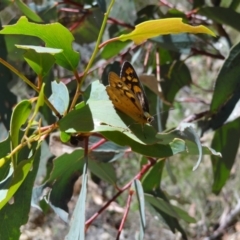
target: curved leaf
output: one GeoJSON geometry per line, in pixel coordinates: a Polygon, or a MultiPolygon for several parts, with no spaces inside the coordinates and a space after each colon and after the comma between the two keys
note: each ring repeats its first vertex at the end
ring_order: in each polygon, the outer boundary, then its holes
{"type": "Polygon", "coordinates": [[[41,39],[46,43],[46,47],[61,49],[64,51],[55,56],[56,63],[65,68],[71,71],[75,70],[78,64],[79,60],[79,53],[78,53],[72,49],[72,43],[74,39],[71,33],[64,27],[60,23],[47,24],[45,25],[32,23],[28,21],[26,17],[21,17],[16,24],[4,27],[4,29],[0,31],[0,34],[15,34],[33,36],[37,37],[41,39]]]}
{"type": "MultiPolygon", "coordinates": [[[[27,222],[31,204],[31,198],[33,185],[37,174],[40,158],[40,145],[36,146],[32,145],[33,155],[27,160],[23,160],[18,166],[18,172],[15,177],[12,181],[11,189],[13,192],[15,188],[15,184],[19,185],[20,182],[22,182],[20,186],[14,195],[14,204],[6,204],[3,209],[0,210],[0,222],[1,220],[0,229],[0,239],[19,239],[21,233],[19,228],[27,222]],[[30,171],[29,170],[30,165],[31,166],[30,171]],[[24,177],[26,179],[23,181],[24,177]]],[[[31,150],[27,149],[28,156],[31,150]]]]}
{"type": "Polygon", "coordinates": [[[218,7],[202,7],[198,12],[203,15],[204,15],[218,23],[225,24],[230,26],[234,28],[239,31],[240,31],[240,27],[238,23],[240,16],[240,14],[230,8],[218,7]]]}
{"type": "Polygon", "coordinates": [[[146,226],[145,209],[145,203],[144,194],[141,182],[137,179],[138,180],[134,180],[133,184],[135,188],[136,193],[139,206],[140,220],[140,229],[139,240],[143,240],[144,238],[144,234],[146,226]]]}
{"type": "Polygon", "coordinates": [[[229,55],[225,61],[220,71],[216,80],[215,88],[212,99],[210,110],[213,114],[215,112],[226,103],[240,85],[240,69],[238,65],[240,61],[240,43],[238,43],[230,50],[229,55]]]}
{"type": "Polygon", "coordinates": [[[93,173],[101,179],[113,185],[115,185],[116,181],[117,181],[116,176],[115,170],[112,164],[106,163],[97,162],[92,160],[90,161],[89,162],[89,168],[91,171],[93,173]]]}
{"type": "Polygon", "coordinates": [[[30,19],[36,22],[43,22],[43,20],[34,12],[25,4],[20,0],[15,0],[16,5],[17,5],[20,10],[25,15],[30,19]]]}
{"type": "Polygon", "coordinates": [[[82,179],[82,186],[80,194],[75,208],[73,214],[71,223],[70,230],[68,234],[65,239],[68,240],[73,240],[71,239],[80,240],[84,240],[85,238],[85,210],[87,191],[87,175],[86,162],[84,165],[82,179]]]}
{"type": "Polygon", "coordinates": [[[191,33],[204,33],[209,34],[213,36],[215,36],[215,35],[211,30],[206,27],[201,25],[199,26],[193,26],[183,23],[181,18],[168,18],[166,19],[162,19],[146,21],[142,23],[135,26],[135,30],[128,34],[124,34],[118,37],[117,39],[121,41],[132,40],[137,44],[140,44],[147,39],[155,37],[159,35],[174,34],[182,33],[186,32],[191,33]]]}
{"type": "Polygon", "coordinates": [[[103,51],[101,53],[101,57],[106,60],[111,58],[120,53],[120,51],[126,47],[129,43],[130,42],[112,42],[110,43],[104,47],[103,51]]]}
{"type": "Polygon", "coordinates": [[[217,194],[221,191],[222,188],[225,184],[230,175],[230,172],[235,161],[239,146],[240,134],[240,118],[238,118],[232,122],[230,122],[225,125],[216,131],[211,146],[216,150],[222,153],[222,158],[218,157],[214,155],[211,156],[213,170],[214,178],[214,182],[212,187],[212,191],[217,194]]]}
{"type": "Polygon", "coordinates": [[[55,62],[55,59],[53,55],[62,52],[62,50],[61,49],[47,48],[35,46],[25,45],[16,45],[16,47],[27,50],[24,55],[24,58],[30,66],[35,72],[38,76],[40,76],[44,77],[49,71],[52,67],[55,62]]]}
{"type": "Polygon", "coordinates": [[[144,175],[141,181],[142,182],[142,186],[144,190],[145,194],[147,192],[150,192],[156,189],[160,188],[162,173],[163,169],[165,165],[165,161],[160,159],[154,166],[150,168],[148,172],[144,175]]]}
{"type": "Polygon", "coordinates": [[[203,153],[201,144],[200,139],[196,132],[194,130],[192,126],[192,124],[184,123],[183,123],[178,126],[178,129],[181,131],[180,134],[183,138],[191,141],[194,143],[195,143],[199,153],[199,157],[197,162],[195,166],[193,167],[193,171],[197,169],[201,162],[203,153]]]}
{"type": "MultiPolygon", "coordinates": [[[[31,111],[32,106],[30,101],[26,100],[24,100],[17,104],[17,105],[14,109],[12,114],[10,126],[11,145],[11,150],[12,150],[18,146],[19,142],[19,132],[22,125],[25,124],[28,118],[31,111]]],[[[13,159],[14,169],[17,162],[17,158],[18,154],[17,153],[13,155],[13,159]]]]}
{"type": "Polygon", "coordinates": [[[57,83],[58,82],[54,81],[52,82],[51,83],[52,90],[52,94],[49,98],[49,100],[52,104],[57,110],[62,116],[66,111],[68,109],[69,103],[69,95],[68,90],[65,84],[61,82],[57,83]]]}

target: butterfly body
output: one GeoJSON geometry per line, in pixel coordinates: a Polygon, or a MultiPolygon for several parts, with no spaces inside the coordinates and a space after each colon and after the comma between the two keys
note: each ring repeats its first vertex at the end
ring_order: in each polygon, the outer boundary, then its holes
{"type": "Polygon", "coordinates": [[[120,77],[114,72],[110,72],[108,78],[109,84],[106,88],[107,93],[112,101],[115,108],[131,117],[133,119],[138,123],[143,124],[150,123],[153,121],[153,117],[149,113],[149,108],[147,99],[144,90],[138,77],[133,67],[129,62],[124,62],[121,72],[120,77]]]}

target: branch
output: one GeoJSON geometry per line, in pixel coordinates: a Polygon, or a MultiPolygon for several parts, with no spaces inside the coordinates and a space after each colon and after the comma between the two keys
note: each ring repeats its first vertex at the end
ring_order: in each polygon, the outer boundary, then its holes
{"type": "Polygon", "coordinates": [[[89,219],[85,222],[85,230],[86,232],[88,228],[95,219],[108,207],[111,203],[112,202],[126,190],[131,187],[132,183],[135,179],[141,179],[144,174],[157,162],[154,159],[150,158],[149,159],[149,163],[148,163],[142,167],[141,171],[130,181],[122,188],[107,202],[106,202],[104,206],[89,219]]]}
{"type": "Polygon", "coordinates": [[[227,228],[233,224],[236,220],[236,219],[240,214],[240,199],[239,199],[237,204],[233,210],[231,210],[229,214],[219,223],[219,227],[214,231],[212,235],[204,239],[205,240],[213,240],[218,239],[223,235],[227,228]]]}

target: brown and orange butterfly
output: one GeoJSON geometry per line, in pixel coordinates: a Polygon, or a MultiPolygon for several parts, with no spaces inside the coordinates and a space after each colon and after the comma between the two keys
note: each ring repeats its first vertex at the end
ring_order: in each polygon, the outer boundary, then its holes
{"type": "Polygon", "coordinates": [[[108,77],[109,85],[105,88],[115,108],[120,111],[126,114],[136,121],[137,123],[142,124],[151,123],[154,119],[149,113],[149,106],[147,98],[142,85],[132,65],[128,62],[124,62],[121,70],[120,77],[114,72],[110,72],[108,77]]]}

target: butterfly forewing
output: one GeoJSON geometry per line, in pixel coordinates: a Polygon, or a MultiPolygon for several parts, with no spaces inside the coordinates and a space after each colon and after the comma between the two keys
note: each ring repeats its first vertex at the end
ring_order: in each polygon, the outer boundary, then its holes
{"type": "Polygon", "coordinates": [[[107,92],[115,107],[119,110],[128,115],[132,118],[137,122],[141,124],[149,123],[154,119],[149,113],[149,109],[147,99],[142,86],[135,71],[132,66],[129,62],[124,62],[121,72],[120,77],[114,72],[110,72],[108,78],[109,84],[106,88],[107,92]]]}
{"type": "Polygon", "coordinates": [[[121,70],[120,76],[121,78],[137,97],[141,105],[144,112],[149,112],[149,106],[147,98],[145,92],[141,83],[132,65],[128,62],[124,62],[124,63],[121,70]]]}
{"type": "Polygon", "coordinates": [[[116,108],[122,112],[123,112],[128,115],[132,118],[137,122],[143,124],[147,122],[143,114],[144,114],[141,108],[140,104],[131,90],[125,84],[120,78],[118,75],[113,72],[109,72],[109,86],[106,87],[107,92],[115,107],[116,108]]]}

